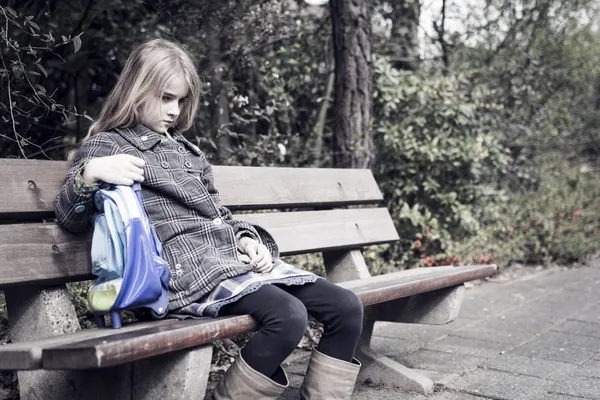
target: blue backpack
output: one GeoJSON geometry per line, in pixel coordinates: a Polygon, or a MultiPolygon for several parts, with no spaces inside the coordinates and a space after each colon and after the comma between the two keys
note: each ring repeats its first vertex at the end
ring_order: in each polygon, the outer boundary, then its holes
{"type": "Polygon", "coordinates": [[[95,217],[91,251],[92,271],[98,278],[91,286],[88,293],[88,301],[90,309],[95,316],[98,327],[105,327],[104,314],[110,314],[113,328],[121,328],[120,310],[149,311],[153,318],[161,318],[166,315],[168,304],[168,290],[170,275],[167,264],[162,257],[162,247],[143,207],[140,185],[136,183],[132,186],[111,185],[96,192],[94,202],[99,212],[95,217]]]}

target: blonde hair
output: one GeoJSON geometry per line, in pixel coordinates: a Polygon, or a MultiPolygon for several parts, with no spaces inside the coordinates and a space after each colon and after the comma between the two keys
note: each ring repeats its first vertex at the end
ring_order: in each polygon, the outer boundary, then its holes
{"type": "Polygon", "coordinates": [[[135,48],[129,56],[117,82],[109,94],[96,121],[90,127],[84,140],[99,132],[106,131],[119,127],[129,127],[139,122],[146,107],[150,107],[153,96],[158,99],[171,80],[178,76],[183,76],[189,87],[188,97],[176,122],[176,128],[181,131],[185,131],[192,126],[197,113],[201,87],[200,79],[191,56],[183,47],[173,42],[162,39],[152,39],[135,48]]]}

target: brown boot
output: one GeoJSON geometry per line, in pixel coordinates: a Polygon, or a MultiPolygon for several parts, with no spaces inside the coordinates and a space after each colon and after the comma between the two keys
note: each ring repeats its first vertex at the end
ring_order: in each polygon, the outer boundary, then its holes
{"type": "Polygon", "coordinates": [[[276,399],[282,394],[289,384],[285,371],[280,366],[271,379],[251,368],[239,353],[234,362],[216,386],[213,396],[213,400],[245,400],[262,399],[267,400],[272,399],[276,399]]]}
{"type": "Polygon", "coordinates": [[[361,365],[359,361],[355,359],[350,362],[343,361],[326,355],[313,348],[308,368],[300,391],[300,396],[302,400],[350,400],[361,365]]]}

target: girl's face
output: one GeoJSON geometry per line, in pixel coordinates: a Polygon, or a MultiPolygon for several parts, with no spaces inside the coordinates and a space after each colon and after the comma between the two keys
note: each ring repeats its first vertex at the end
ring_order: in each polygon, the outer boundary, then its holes
{"type": "Polygon", "coordinates": [[[189,93],[189,88],[185,79],[180,75],[171,80],[159,97],[151,100],[149,105],[145,108],[144,113],[141,117],[142,124],[156,132],[161,133],[165,133],[169,128],[174,127],[177,120],[189,93]]]}

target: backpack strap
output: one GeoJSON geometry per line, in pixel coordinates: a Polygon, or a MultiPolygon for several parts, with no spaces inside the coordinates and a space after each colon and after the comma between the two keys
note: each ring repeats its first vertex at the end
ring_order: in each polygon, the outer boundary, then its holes
{"type": "Polygon", "coordinates": [[[147,214],[143,204],[142,193],[142,189],[140,183],[135,182],[131,187],[135,194],[140,208],[143,216],[146,220],[150,228],[154,245],[158,252],[158,256],[162,256],[162,245],[150,220],[147,214]]]}

